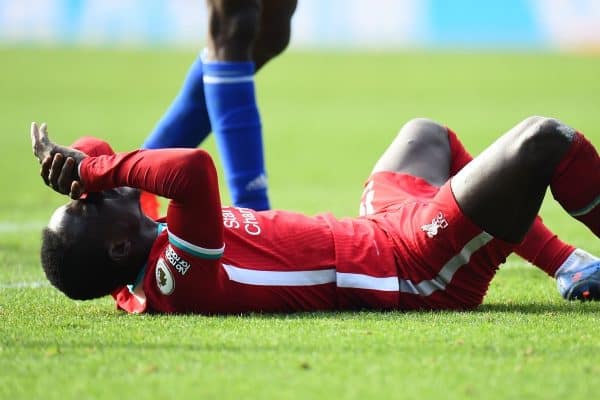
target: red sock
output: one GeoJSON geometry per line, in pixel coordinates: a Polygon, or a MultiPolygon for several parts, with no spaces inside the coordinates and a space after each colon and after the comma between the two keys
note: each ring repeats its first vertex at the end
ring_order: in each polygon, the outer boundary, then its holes
{"type": "Polygon", "coordinates": [[[545,226],[541,218],[538,215],[527,234],[522,242],[515,250],[518,255],[544,271],[550,276],[554,277],[556,271],[576,248],[562,241],[551,231],[545,226]]]}
{"type": "MultiPolygon", "coordinates": [[[[538,216],[521,244],[514,250],[517,254],[552,276],[560,266],[575,249],[574,247],[563,242],[551,231],[543,224],[542,219],[538,216]]],[[[451,129],[447,128],[452,160],[450,166],[450,176],[454,176],[459,171],[473,158],[464,147],[456,135],[451,129]]]]}
{"type": "Polygon", "coordinates": [[[598,237],[600,237],[600,159],[594,147],[581,133],[577,132],[574,137],[571,146],[557,167],[551,181],[551,189],[554,197],[570,215],[582,222],[598,237]]]}

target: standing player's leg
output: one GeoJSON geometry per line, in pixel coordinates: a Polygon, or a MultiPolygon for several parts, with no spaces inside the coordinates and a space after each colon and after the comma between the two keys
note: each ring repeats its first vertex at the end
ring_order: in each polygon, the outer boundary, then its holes
{"type": "Polygon", "coordinates": [[[211,130],[210,122],[205,103],[203,83],[202,79],[203,75],[202,61],[199,55],[188,71],[181,88],[173,101],[144,142],[142,148],[153,149],[177,147],[195,148],[207,137],[211,130]]]}
{"type": "MultiPolygon", "coordinates": [[[[172,147],[197,147],[208,135],[212,129],[206,103],[204,89],[204,67],[202,57],[200,54],[190,68],[179,92],[170,106],[145,141],[142,147],[150,149],[172,147]]],[[[267,62],[282,52],[288,45],[290,38],[290,22],[296,6],[296,0],[263,0],[257,38],[252,47],[252,57],[257,71],[267,62]]],[[[226,169],[235,171],[235,160],[231,161],[231,157],[237,157],[239,153],[243,153],[241,145],[236,143],[233,137],[228,136],[220,141],[227,154],[223,156],[226,169]]],[[[154,218],[158,218],[158,210],[159,206],[156,196],[143,192],[141,199],[142,207],[145,213],[154,218]]],[[[235,204],[249,206],[256,208],[268,208],[268,200],[261,200],[263,194],[259,194],[259,202],[250,204],[246,203],[236,195],[232,195],[235,204]]],[[[209,8],[214,4],[235,3],[229,0],[209,2],[209,8]]],[[[262,162],[262,154],[257,159],[253,159],[249,162],[262,162]]],[[[256,142],[256,132],[249,140],[256,142]]],[[[234,40],[226,42],[223,46],[229,46],[234,40]]],[[[240,192],[235,189],[229,189],[234,193],[240,192]]],[[[257,2],[245,2],[249,3],[257,4],[257,2]]],[[[217,90],[217,96],[221,93],[217,90]]]]}
{"type": "Polygon", "coordinates": [[[223,165],[226,179],[233,203],[238,206],[262,210],[269,208],[266,174],[264,163],[261,122],[256,102],[254,87],[254,76],[256,65],[253,60],[255,56],[255,44],[259,45],[257,51],[266,47],[264,40],[256,42],[262,28],[265,34],[280,33],[283,40],[260,59],[263,63],[275,53],[282,50],[289,38],[289,25],[291,16],[295,7],[295,1],[280,1],[272,0],[263,4],[258,0],[233,1],[229,0],[209,0],[209,26],[208,43],[204,67],[204,88],[208,112],[223,165]],[[266,12],[270,13],[265,17],[276,20],[261,25],[261,15],[266,12]]]}
{"type": "Polygon", "coordinates": [[[280,54],[286,49],[290,41],[291,33],[291,21],[297,5],[297,0],[261,0],[262,6],[260,20],[260,24],[257,37],[252,50],[252,57],[257,71],[265,65],[266,63],[280,54]]]}
{"type": "MultiPolygon", "coordinates": [[[[151,149],[173,147],[197,147],[208,135],[212,131],[206,105],[204,93],[202,56],[198,55],[188,71],[179,92],[169,107],[145,141],[142,147],[151,149]]],[[[255,64],[257,71],[271,59],[280,54],[288,45],[290,38],[290,21],[296,6],[296,0],[264,0],[263,4],[258,37],[252,51],[255,64]]]]}
{"type": "MultiPolygon", "coordinates": [[[[481,228],[498,238],[510,243],[521,243],[534,221],[548,186],[552,189],[555,199],[573,216],[590,228],[595,235],[600,237],[600,211],[598,205],[600,182],[600,159],[593,145],[578,132],[554,119],[532,117],[521,123],[504,135],[455,175],[450,182],[456,200],[463,212],[481,228]]],[[[587,254],[573,254],[557,272],[560,292],[567,298],[600,298],[600,261],[587,254]]]]}

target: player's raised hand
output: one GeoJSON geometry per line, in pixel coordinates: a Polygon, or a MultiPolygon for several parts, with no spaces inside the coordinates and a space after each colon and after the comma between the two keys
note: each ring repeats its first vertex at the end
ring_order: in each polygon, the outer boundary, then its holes
{"type": "Polygon", "coordinates": [[[72,157],[78,162],[85,158],[86,154],[70,147],[62,146],[52,142],[49,138],[47,124],[43,123],[39,128],[36,122],[31,123],[31,135],[32,149],[34,154],[40,163],[48,156],[52,156],[57,153],[60,153],[67,157],[72,157]]]}
{"type": "Polygon", "coordinates": [[[31,136],[33,153],[37,157],[41,164],[41,169],[40,174],[45,183],[59,193],[68,195],[74,199],[78,199],[84,191],[83,186],[79,179],[78,172],[78,165],[86,156],[86,154],[77,150],[68,147],[57,145],[50,141],[48,136],[46,124],[42,124],[39,128],[35,122],[31,126],[31,136]]]}
{"type": "Polygon", "coordinates": [[[43,159],[52,154],[53,146],[48,137],[47,132],[47,125],[44,123],[40,129],[36,122],[32,122],[31,126],[30,137],[31,135],[32,149],[34,154],[40,163],[41,163],[43,159]]]}

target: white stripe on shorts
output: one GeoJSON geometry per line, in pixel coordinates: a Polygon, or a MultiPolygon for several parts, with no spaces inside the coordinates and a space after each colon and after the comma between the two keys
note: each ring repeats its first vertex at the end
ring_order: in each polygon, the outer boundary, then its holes
{"type": "Polygon", "coordinates": [[[360,216],[364,216],[374,214],[373,200],[375,195],[373,187],[374,187],[374,181],[372,180],[368,182],[368,183],[363,192],[363,200],[360,205],[359,214],[360,216]]]}
{"type": "Polygon", "coordinates": [[[581,208],[581,209],[570,212],[569,213],[572,217],[576,217],[585,215],[591,212],[596,206],[600,205],[600,195],[599,195],[589,204],[585,207],[581,208]]]}
{"type": "Polygon", "coordinates": [[[422,296],[428,296],[438,290],[445,290],[447,286],[451,281],[454,275],[460,268],[468,263],[473,253],[480,249],[494,238],[486,232],[482,232],[466,244],[461,251],[449,260],[442,268],[437,276],[430,280],[425,280],[416,284],[409,280],[399,279],[399,288],[400,292],[414,294],[422,296]]]}
{"type": "Polygon", "coordinates": [[[384,291],[399,291],[399,284],[398,277],[375,277],[363,274],[347,273],[337,273],[337,286],[343,288],[347,288],[366,289],[384,291]]]}

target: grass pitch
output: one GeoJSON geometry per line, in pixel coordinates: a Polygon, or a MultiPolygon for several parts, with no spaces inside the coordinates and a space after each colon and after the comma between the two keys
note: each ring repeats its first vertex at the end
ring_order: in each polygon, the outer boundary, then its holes
{"type": "MultiPolygon", "coordinates": [[[[0,146],[2,153],[0,212],[0,399],[35,398],[379,398],[591,398],[597,394],[600,371],[600,304],[563,303],[555,289],[553,280],[513,257],[494,279],[484,306],[473,312],[377,313],[373,312],[217,317],[185,316],[130,316],[115,311],[112,301],[72,302],[48,286],[36,287],[44,279],[38,262],[39,232],[53,209],[65,200],[43,186],[28,142],[29,121],[48,121],[51,137],[65,144],[84,134],[105,137],[118,150],[129,150],[141,143],[176,92],[194,54],[162,51],[147,52],[0,48],[0,146]]],[[[329,210],[340,216],[355,215],[364,178],[404,120],[417,116],[429,116],[454,128],[474,154],[527,115],[553,115],[580,129],[600,147],[600,57],[587,55],[415,53],[288,53],[266,66],[256,80],[263,119],[273,206],[312,213],[329,210]]],[[[591,233],[571,220],[548,198],[541,212],[546,222],[565,240],[600,255],[600,243],[591,233]]],[[[212,138],[204,146],[216,156],[212,138]]]]}

